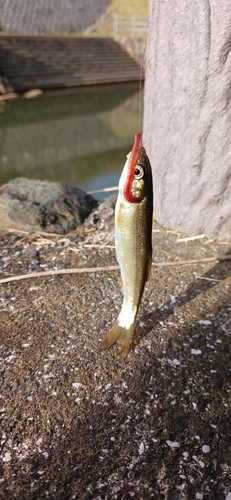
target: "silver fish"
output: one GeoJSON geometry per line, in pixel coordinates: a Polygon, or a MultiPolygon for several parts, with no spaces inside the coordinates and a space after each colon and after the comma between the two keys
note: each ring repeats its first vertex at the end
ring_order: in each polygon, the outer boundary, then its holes
{"type": "Polygon", "coordinates": [[[132,151],[128,156],[119,183],[119,192],[115,210],[115,240],[117,259],[119,263],[121,271],[121,284],[124,297],[122,307],[116,322],[100,345],[100,348],[106,348],[112,346],[118,339],[120,346],[120,351],[123,358],[127,355],[133,342],[134,332],[138,310],[146,282],[150,276],[152,263],[152,224],[153,202],[152,172],[149,160],[144,147],[141,144],[141,133],[136,133],[132,151]]]}

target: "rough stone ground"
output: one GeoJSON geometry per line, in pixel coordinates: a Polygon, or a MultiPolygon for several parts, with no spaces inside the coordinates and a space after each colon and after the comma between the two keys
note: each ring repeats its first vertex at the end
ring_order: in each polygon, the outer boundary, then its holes
{"type": "MultiPolygon", "coordinates": [[[[136,499],[181,500],[185,499],[222,500],[231,499],[231,417],[230,413],[231,367],[231,296],[231,261],[188,266],[154,268],[143,297],[137,325],[138,343],[125,360],[119,358],[117,345],[107,351],[98,351],[98,345],[118,314],[122,300],[118,271],[45,277],[1,284],[0,360],[1,380],[0,416],[1,420],[0,499],[76,499],[87,500],[136,499]]],[[[31,235],[2,234],[0,242],[1,277],[12,276],[36,271],[67,268],[116,265],[113,238],[113,201],[111,197],[89,219],[82,228],[93,231],[62,237],[31,235]]],[[[185,242],[176,242],[181,235],[155,226],[153,236],[154,247],[153,258],[155,262],[207,257],[230,252],[231,244],[202,239],[185,242]]]]}

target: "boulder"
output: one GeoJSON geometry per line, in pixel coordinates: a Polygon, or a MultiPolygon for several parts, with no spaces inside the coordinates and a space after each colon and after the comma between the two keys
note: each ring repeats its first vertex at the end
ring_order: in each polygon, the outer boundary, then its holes
{"type": "Polygon", "coordinates": [[[209,236],[227,239],[231,236],[231,141],[231,94],[230,90],[231,58],[231,40],[230,36],[231,16],[231,7],[230,0],[219,2],[215,0],[198,2],[194,0],[182,0],[178,2],[170,2],[159,0],[149,0],[149,32],[147,48],[145,95],[144,130],[143,138],[154,172],[154,192],[155,210],[158,222],[171,228],[193,234],[204,233],[209,236]]]}
{"type": "Polygon", "coordinates": [[[80,189],[57,182],[44,181],[25,178],[17,178],[12,180],[8,183],[0,187],[0,230],[16,229],[30,232],[33,231],[42,231],[56,233],[67,233],[76,229],[85,219],[98,204],[98,201],[80,189]]]}

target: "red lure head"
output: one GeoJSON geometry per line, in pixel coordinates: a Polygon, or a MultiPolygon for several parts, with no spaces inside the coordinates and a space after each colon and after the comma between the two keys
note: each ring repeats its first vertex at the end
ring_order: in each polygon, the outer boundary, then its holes
{"type": "Polygon", "coordinates": [[[128,167],[128,172],[126,181],[124,187],[123,193],[125,200],[131,203],[138,203],[141,201],[139,197],[134,196],[132,193],[132,185],[134,178],[134,173],[138,156],[139,150],[141,146],[141,135],[140,133],[136,133],[134,138],[134,142],[132,150],[129,158],[128,167]]]}

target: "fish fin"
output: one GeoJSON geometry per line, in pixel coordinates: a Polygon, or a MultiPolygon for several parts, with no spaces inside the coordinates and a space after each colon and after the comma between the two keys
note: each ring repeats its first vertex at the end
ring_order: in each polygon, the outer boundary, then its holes
{"type": "Polygon", "coordinates": [[[117,230],[119,230],[121,225],[121,215],[122,205],[121,203],[117,203],[116,205],[115,214],[115,223],[117,230]]]}
{"type": "Polygon", "coordinates": [[[127,355],[130,350],[132,344],[133,336],[135,325],[133,324],[128,328],[119,325],[117,320],[105,338],[100,344],[99,347],[102,349],[108,348],[112,346],[117,340],[119,341],[120,353],[123,358],[127,356],[127,355]]]}
{"type": "Polygon", "coordinates": [[[121,288],[123,295],[124,293],[124,281],[122,276],[121,274],[120,279],[121,288]]]}
{"type": "Polygon", "coordinates": [[[147,272],[146,281],[148,281],[151,275],[152,269],[152,255],[150,255],[147,267],[147,272]]]}
{"type": "Polygon", "coordinates": [[[158,217],[156,213],[153,213],[153,221],[157,223],[159,225],[158,221],[158,217]]]}

